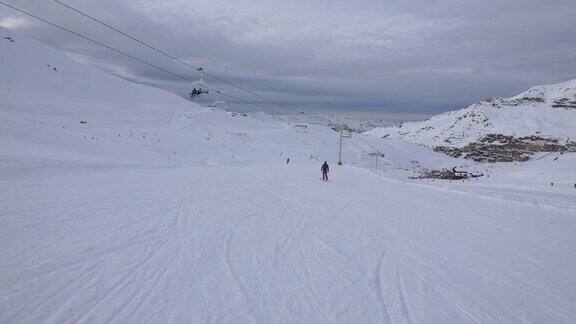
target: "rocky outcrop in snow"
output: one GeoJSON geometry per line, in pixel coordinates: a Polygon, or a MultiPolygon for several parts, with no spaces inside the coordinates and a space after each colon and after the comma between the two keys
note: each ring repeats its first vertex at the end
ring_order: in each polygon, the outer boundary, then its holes
{"type": "Polygon", "coordinates": [[[563,144],[559,139],[551,138],[545,138],[535,135],[523,137],[508,136],[500,134],[488,134],[480,139],[478,142],[471,143],[462,148],[443,146],[436,146],[433,150],[455,157],[462,157],[473,160],[477,162],[520,162],[527,161],[534,153],[543,152],[576,152],[576,142],[565,141],[563,144]]]}

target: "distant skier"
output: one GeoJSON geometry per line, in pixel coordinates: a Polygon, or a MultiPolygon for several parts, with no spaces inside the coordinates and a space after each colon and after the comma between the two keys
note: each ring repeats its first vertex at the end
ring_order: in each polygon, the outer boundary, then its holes
{"type": "Polygon", "coordinates": [[[328,177],[329,167],[327,163],[327,161],[325,161],[321,168],[322,176],[322,180],[327,181],[328,181],[328,177]]]}
{"type": "Polygon", "coordinates": [[[287,158],[286,163],[287,164],[289,164],[290,160],[291,159],[287,158]]]}

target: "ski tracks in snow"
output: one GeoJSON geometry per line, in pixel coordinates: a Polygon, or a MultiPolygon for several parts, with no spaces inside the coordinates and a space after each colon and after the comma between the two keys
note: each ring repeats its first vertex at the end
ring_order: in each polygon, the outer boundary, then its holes
{"type": "Polygon", "coordinates": [[[576,316],[570,308],[576,297],[567,287],[576,280],[569,270],[571,249],[569,214],[548,215],[546,219],[560,222],[539,223],[535,207],[511,205],[505,201],[496,202],[509,218],[493,217],[490,208],[470,196],[460,195],[460,200],[475,200],[475,210],[470,202],[449,203],[455,197],[448,191],[388,182],[350,168],[337,168],[333,172],[334,181],[327,184],[318,182],[315,170],[305,171],[297,164],[215,168],[123,171],[42,179],[41,185],[12,180],[3,184],[15,189],[10,198],[0,202],[12,214],[1,220],[4,225],[0,237],[7,250],[1,270],[0,313],[1,322],[256,322],[302,322],[313,323],[354,322],[390,323],[528,321],[534,319],[570,322],[576,316]],[[535,231],[541,227],[554,229],[557,250],[524,234],[533,232],[542,240],[551,239],[550,232],[535,231]]]}

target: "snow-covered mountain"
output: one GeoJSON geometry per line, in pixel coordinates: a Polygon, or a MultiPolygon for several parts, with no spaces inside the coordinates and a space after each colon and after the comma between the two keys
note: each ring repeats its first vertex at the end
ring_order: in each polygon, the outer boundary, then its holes
{"type": "Polygon", "coordinates": [[[12,165],[12,174],[18,170],[30,173],[32,166],[44,163],[51,165],[62,163],[79,166],[97,163],[140,163],[144,161],[165,160],[171,145],[162,142],[166,123],[179,114],[198,111],[199,107],[166,91],[129,82],[113,76],[88,64],[77,61],[42,43],[10,30],[0,29],[0,119],[2,126],[0,140],[1,165],[12,165]],[[15,166],[12,159],[17,158],[25,162],[15,166]]]}
{"type": "MultiPolygon", "coordinates": [[[[129,82],[113,76],[88,64],[77,61],[42,43],[10,30],[0,29],[0,124],[0,165],[8,168],[10,176],[61,165],[69,165],[64,170],[83,169],[93,164],[118,165],[134,164],[155,165],[173,165],[177,164],[198,165],[236,164],[250,160],[271,158],[273,153],[261,148],[276,147],[276,143],[263,143],[258,151],[249,145],[238,145],[259,131],[264,133],[291,130],[288,124],[269,118],[262,120],[220,110],[205,108],[163,90],[129,82]]],[[[319,151],[311,148],[310,152],[318,155],[319,151]]]]}
{"type": "MultiPolygon", "coordinates": [[[[305,130],[294,127],[301,122],[292,117],[278,117],[259,112],[246,115],[203,107],[163,90],[125,81],[90,65],[75,60],[44,44],[13,31],[0,28],[0,121],[3,125],[0,135],[0,166],[9,164],[12,171],[31,172],[31,167],[43,163],[52,165],[77,163],[82,169],[88,164],[100,163],[117,164],[142,164],[231,165],[257,161],[263,162],[280,160],[291,157],[294,162],[297,158],[330,160],[335,157],[337,134],[328,127],[333,119],[315,116],[300,121],[308,126],[305,130]],[[14,155],[28,163],[13,163],[14,155]],[[326,141],[333,141],[334,145],[326,145],[326,141]],[[290,144],[278,145],[281,141],[290,144]]],[[[359,161],[368,146],[363,144],[358,147],[344,147],[347,161],[359,161]]],[[[358,121],[358,127],[367,127],[365,121],[358,121]]]]}
{"type": "Polygon", "coordinates": [[[430,118],[421,122],[411,122],[396,126],[383,128],[377,128],[365,133],[371,136],[389,138],[399,138],[431,147],[441,146],[456,147],[462,147],[478,141],[484,136],[490,134],[499,134],[517,137],[536,136],[556,138],[564,140],[571,139],[576,139],[576,79],[557,84],[534,87],[527,91],[518,95],[507,99],[497,98],[484,100],[460,110],[447,112],[430,118]]]}
{"type": "Polygon", "coordinates": [[[113,76],[88,64],[84,64],[72,59],[51,47],[13,31],[0,27],[0,60],[1,64],[0,89],[2,98],[23,98],[27,100],[37,100],[42,101],[43,98],[74,98],[94,101],[124,103],[158,103],[181,106],[188,103],[166,91],[129,82],[113,76]]]}

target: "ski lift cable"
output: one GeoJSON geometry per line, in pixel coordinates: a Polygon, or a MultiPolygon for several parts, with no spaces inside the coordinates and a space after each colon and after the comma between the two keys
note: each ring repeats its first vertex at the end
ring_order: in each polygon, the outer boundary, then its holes
{"type": "Polygon", "coordinates": [[[269,98],[261,95],[253,91],[205,71],[201,68],[196,67],[186,62],[171,54],[133,36],[122,31],[117,28],[106,23],[101,20],[94,17],[59,0],[52,0],[55,2],[83,16],[108,28],[134,41],[159,53],[168,57],[177,62],[197,71],[203,71],[204,74],[217,80],[239,89],[249,93],[261,99],[262,99],[291,111],[299,114],[303,112],[294,109],[286,105],[269,98]]]}
{"type": "MultiPolygon", "coordinates": [[[[172,72],[154,64],[134,56],[130,54],[103,43],[84,35],[57,24],[51,21],[1,1],[0,4],[26,15],[46,23],[52,26],[86,40],[108,49],[112,51],[149,66],[188,82],[194,82],[194,80],[173,72],[172,72]]],[[[266,110],[283,115],[289,116],[288,114],[269,108],[267,108],[255,103],[247,101],[236,96],[225,93],[221,91],[208,88],[211,90],[244,103],[254,106],[261,109],[266,110]]]]}

